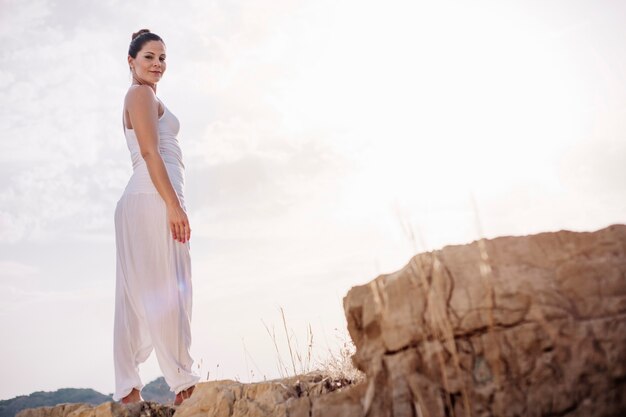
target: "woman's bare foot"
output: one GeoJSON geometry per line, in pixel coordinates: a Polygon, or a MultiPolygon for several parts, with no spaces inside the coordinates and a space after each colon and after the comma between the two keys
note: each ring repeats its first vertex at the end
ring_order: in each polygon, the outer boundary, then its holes
{"type": "Polygon", "coordinates": [[[180,405],[184,400],[189,398],[192,394],[195,387],[195,385],[179,392],[176,396],[174,403],[174,405],[180,405]]]}
{"type": "Polygon", "coordinates": [[[140,394],[140,391],[135,388],[133,388],[131,392],[128,395],[121,399],[121,403],[126,404],[143,401],[143,399],[140,394]]]}

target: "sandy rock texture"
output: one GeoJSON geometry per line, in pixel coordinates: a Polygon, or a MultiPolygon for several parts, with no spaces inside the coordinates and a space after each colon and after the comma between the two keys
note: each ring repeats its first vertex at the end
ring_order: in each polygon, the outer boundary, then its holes
{"type": "Polygon", "coordinates": [[[352,288],[343,300],[350,334],[357,348],[354,358],[355,365],[367,374],[368,385],[363,398],[364,411],[373,416],[585,416],[626,416],[626,225],[616,225],[591,233],[559,232],[520,237],[502,237],[417,255],[399,272],[378,277],[368,284],[352,288]]]}
{"type": "Polygon", "coordinates": [[[368,284],[352,288],[343,300],[350,334],[357,349],[352,361],[368,376],[364,383],[353,385],[319,375],[309,375],[251,384],[228,381],[212,381],[198,384],[192,396],[177,408],[148,402],[126,406],[110,402],[99,405],[71,404],[24,410],[17,417],[173,417],[306,417],[492,417],[567,417],[609,417],[626,416],[626,225],[615,225],[595,232],[583,233],[564,231],[521,237],[504,237],[445,248],[413,257],[405,267],[393,274],[381,275],[368,284]]]}
{"type": "Polygon", "coordinates": [[[130,404],[126,405],[115,402],[106,402],[96,406],[84,403],[68,403],[51,406],[33,408],[23,410],[16,414],[16,417],[114,417],[172,417],[176,408],[149,401],[146,401],[138,403],[130,404]]]}
{"type": "Polygon", "coordinates": [[[176,413],[177,417],[223,416],[244,417],[275,417],[344,416],[359,415],[361,408],[360,402],[362,395],[361,391],[343,388],[349,381],[331,379],[319,375],[295,377],[261,383],[243,384],[232,381],[217,381],[200,384],[189,399],[180,406],[176,413]]]}
{"type": "Polygon", "coordinates": [[[198,384],[191,397],[183,402],[180,406],[164,405],[149,401],[125,405],[115,402],[108,402],[95,406],[88,404],[62,404],[52,407],[41,407],[23,410],[15,417],[172,417],[175,413],[176,417],[308,417],[312,416],[321,417],[360,415],[362,392],[358,390],[349,390],[345,387],[352,383],[344,379],[335,379],[319,374],[311,374],[264,382],[245,384],[230,380],[203,382],[198,384]]]}

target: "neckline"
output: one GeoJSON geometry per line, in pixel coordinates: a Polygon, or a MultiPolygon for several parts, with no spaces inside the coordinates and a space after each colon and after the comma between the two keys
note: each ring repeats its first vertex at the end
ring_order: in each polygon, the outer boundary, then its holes
{"type": "MultiPolygon", "coordinates": [[[[162,115],[157,119],[159,121],[164,117],[166,112],[167,112],[167,108],[163,102],[159,99],[159,101],[163,106],[164,110],[162,115]]],[[[125,123],[123,123],[124,130],[127,131],[133,131],[134,133],[134,129],[127,128],[125,125],[125,123]]]]}

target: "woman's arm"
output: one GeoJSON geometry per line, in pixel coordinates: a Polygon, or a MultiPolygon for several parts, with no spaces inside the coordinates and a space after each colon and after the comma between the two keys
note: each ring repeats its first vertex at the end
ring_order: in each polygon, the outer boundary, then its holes
{"type": "Polygon", "coordinates": [[[139,86],[131,89],[126,97],[126,108],[129,114],[131,123],[136,135],[142,156],[146,163],[153,184],[165,202],[167,209],[169,226],[174,239],[183,243],[189,240],[191,231],[187,215],[182,208],[177,195],[172,185],[163,161],[158,149],[158,103],[152,89],[148,86],[139,86]]]}

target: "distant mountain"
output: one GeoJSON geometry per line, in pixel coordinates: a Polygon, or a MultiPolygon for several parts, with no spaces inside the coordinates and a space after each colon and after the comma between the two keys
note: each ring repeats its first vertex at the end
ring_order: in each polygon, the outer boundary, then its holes
{"type": "MultiPolygon", "coordinates": [[[[105,395],[92,389],[76,388],[63,388],[52,392],[37,391],[29,395],[18,396],[7,400],[0,400],[0,417],[14,417],[17,413],[23,409],[45,406],[52,406],[64,403],[86,403],[97,405],[105,402],[112,401],[112,394],[105,395]]],[[[163,377],[160,377],[145,385],[141,393],[144,400],[154,401],[162,404],[173,403],[174,397],[174,393],[171,392],[163,377]]]]}
{"type": "Polygon", "coordinates": [[[104,402],[111,401],[111,395],[107,396],[92,389],[63,388],[53,392],[38,391],[28,395],[18,396],[14,398],[0,401],[0,417],[12,417],[23,409],[44,406],[52,406],[66,402],[77,403],[87,403],[95,405],[100,404],[104,402]]]}
{"type": "Polygon", "coordinates": [[[142,397],[147,401],[153,401],[157,402],[161,404],[173,404],[175,397],[175,393],[171,392],[169,387],[165,381],[164,377],[160,377],[149,383],[144,386],[141,392],[142,397]]]}

